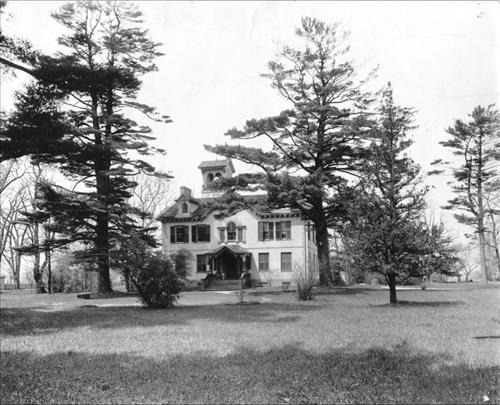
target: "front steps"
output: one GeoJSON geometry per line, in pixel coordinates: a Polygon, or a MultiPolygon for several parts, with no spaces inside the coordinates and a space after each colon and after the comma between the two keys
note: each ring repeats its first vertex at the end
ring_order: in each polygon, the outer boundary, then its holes
{"type": "Polygon", "coordinates": [[[216,281],[212,281],[208,287],[203,290],[205,291],[236,291],[240,289],[240,280],[220,280],[216,281]]]}

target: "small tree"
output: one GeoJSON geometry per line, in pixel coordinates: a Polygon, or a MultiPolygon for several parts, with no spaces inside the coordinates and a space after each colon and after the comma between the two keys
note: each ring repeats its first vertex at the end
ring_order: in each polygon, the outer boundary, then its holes
{"type": "Polygon", "coordinates": [[[425,196],[426,190],[421,184],[419,168],[405,153],[412,142],[408,133],[414,128],[413,123],[414,110],[400,107],[394,103],[392,89],[389,83],[384,93],[375,128],[372,133],[373,139],[370,159],[365,162],[364,175],[357,188],[347,193],[343,199],[346,205],[346,210],[349,214],[349,221],[342,230],[355,265],[367,271],[377,272],[384,276],[390,289],[390,304],[397,304],[396,285],[413,275],[420,275],[420,256],[425,253],[421,242],[425,240],[426,230],[420,221],[425,205],[425,196]]]}
{"type": "Polygon", "coordinates": [[[426,288],[426,280],[430,280],[432,274],[439,274],[445,276],[458,276],[459,274],[457,267],[460,261],[458,254],[458,248],[454,243],[453,238],[447,234],[443,223],[436,224],[427,222],[426,227],[427,231],[423,235],[422,245],[423,249],[421,262],[423,267],[422,272],[425,278],[422,287],[426,288]]]}
{"type": "Polygon", "coordinates": [[[142,303],[146,306],[153,308],[167,308],[173,306],[178,298],[180,292],[184,286],[182,279],[182,275],[176,271],[174,260],[164,258],[160,252],[154,252],[152,249],[155,245],[154,237],[148,232],[132,232],[122,238],[120,244],[120,249],[114,252],[113,257],[113,262],[116,267],[120,269],[122,273],[136,288],[142,303]]]}

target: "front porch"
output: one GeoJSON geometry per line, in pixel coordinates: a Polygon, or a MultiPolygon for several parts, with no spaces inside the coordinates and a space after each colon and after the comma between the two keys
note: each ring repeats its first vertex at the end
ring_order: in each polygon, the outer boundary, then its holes
{"type": "Polygon", "coordinates": [[[250,268],[251,254],[250,252],[238,245],[224,245],[209,253],[208,266],[207,273],[215,275],[218,279],[225,280],[240,280],[243,274],[247,274],[250,268]]]}
{"type": "Polygon", "coordinates": [[[241,288],[241,282],[244,288],[250,287],[250,274],[249,270],[251,266],[251,253],[238,245],[224,245],[207,254],[208,258],[207,269],[207,275],[202,281],[202,289],[206,289],[209,287],[225,290],[233,290],[241,288]]]}

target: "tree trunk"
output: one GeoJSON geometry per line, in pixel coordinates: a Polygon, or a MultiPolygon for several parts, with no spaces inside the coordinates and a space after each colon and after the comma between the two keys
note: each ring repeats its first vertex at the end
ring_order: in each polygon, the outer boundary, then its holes
{"type": "MultiPolygon", "coordinates": [[[[482,280],[483,284],[488,282],[488,273],[486,261],[486,242],[485,233],[483,212],[481,204],[479,204],[478,227],[479,249],[482,280]]],[[[481,200],[480,198],[477,200],[481,200]]]]}
{"type": "Polygon", "coordinates": [[[38,271],[35,271],[35,267],[33,270],[33,275],[35,283],[36,283],[37,291],[38,294],[47,293],[44,282],[43,281],[42,272],[38,271]]]}
{"type": "Polygon", "coordinates": [[[15,281],[16,289],[20,289],[20,280],[21,260],[21,254],[17,251],[15,252],[14,265],[14,272],[13,270],[15,281]]]}
{"type": "Polygon", "coordinates": [[[500,277],[500,251],[498,245],[498,243],[495,238],[493,243],[495,243],[493,249],[495,253],[495,259],[498,271],[498,277],[500,277]]]}
{"type": "Polygon", "coordinates": [[[98,293],[104,293],[111,292],[112,290],[111,286],[109,262],[109,238],[107,215],[98,214],[96,242],[97,253],[98,255],[97,259],[98,269],[98,293]]]}
{"type": "Polygon", "coordinates": [[[393,274],[389,274],[387,278],[388,280],[390,296],[390,304],[394,305],[398,303],[397,299],[396,286],[396,276],[393,274]]]}
{"type": "MultiPolygon", "coordinates": [[[[486,261],[486,242],[484,222],[484,217],[483,190],[483,141],[483,134],[481,130],[480,133],[478,151],[478,157],[477,159],[478,163],[477,178],[476,182],[477,186],[477,213],[479,246],[480,260],[480,264],[483,284],[488,282],[488,273],[486,261]]],[[[468,199],[471,199],[470,195],[468,199]]]]}
{"type": "Polygon", "coordinates": [[[128,271],[126,271],[125,273],[124,271],[124,275],[125,287],[127,292],[131,292],[131,288],[130,275],[128,271]]]}
{"type": "MultiPolygon", "coordinates": [[[[94,170],[96,182],[96,190],[98,198],[103,206],[104,210],[98,212],[96,216],[95,241],[95,245],[97,256],[98,273],[97,292],[102,293],[112,292],[109,270],[109,217],[108,188],[109,178],[106,174],[110,167],[106,163],[105,151],[95,159],[94,166],[94,170]]],[[[99,114],[98,116],[98,97],[96,93],[91,93],[92,105],[93,128],[100,132],[99,114]]],[[[102,137],[100,133],[96,131],[95,138],[95,143],[100,149],[104,150],[102,137]]]]}
{"type": "Polygon", "coordinates": [[[319,266],[320,285],[327,286],[335,285],[335,281],[330,268],[329,248],[328,231],[325,223],[321,224],[316,224],[316,239],[318,256],[319,266]]]}
{"type": "MultiPolygon", "coordinates": [[[[33,278],[36,284],[37,288],[37,293],[47,293],[43,280],[42,273],[40,266],[39,236],[39,224],[36,218],[33,224],[33,245],[37,247],[34,253],[33,278]]],[[[36,189],[37,185],[35,183],[35,196],[33,199],[33,204],[34,212],[35,214],[37,209],[36,202],[36,194],[37,190],[36,189]]]]}
{"type": "Polygon", "coordinates": [[[46,253],[48,256],[47,261],[48,259],[48,291],[51,295],[53,293],[52,280],[52,276],[51,257],[51,253],[49,249],[46,253]]]}

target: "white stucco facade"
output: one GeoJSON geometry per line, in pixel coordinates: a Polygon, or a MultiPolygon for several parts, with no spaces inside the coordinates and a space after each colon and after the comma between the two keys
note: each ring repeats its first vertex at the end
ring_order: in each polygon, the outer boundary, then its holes
{"type": "MultiPolygon", "coordinates": [[[[190,189],[182,187],[179,198],[158,217],[162,224],[162,248],[165,255],[181,253],[185,256],[187,268],[186,279],[198,281],[203,279],[210,273],[218,273],[227,278],[237,279],[243,272],[249,272],[253,283],[268,283],[272,286],[281,286],[282,282],[293,281],[293,270],[298,266],[300,270],[311,272],[319,279],[317,252],[314,229],[311,222],[303,219],[300,212],[286,208],[273,210],[253,207],[241,210],[229,216],[219,218],[219,211],[208,208],[215,197],[212,192],[208,197],[208,190],[199,198],[192,197],[190,189]]],[[[206,163],[202,170],[205,176],[211,162],[202,162],[206,163]]]]}

